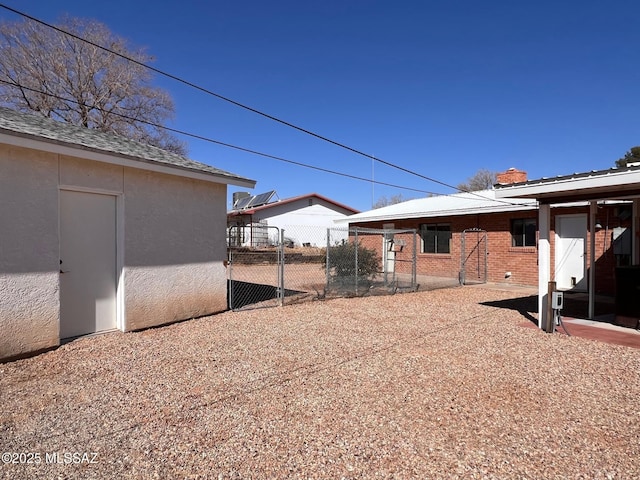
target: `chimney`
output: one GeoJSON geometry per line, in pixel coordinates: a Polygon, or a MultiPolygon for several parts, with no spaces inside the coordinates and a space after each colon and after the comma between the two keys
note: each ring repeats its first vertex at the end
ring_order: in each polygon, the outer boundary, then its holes
{"type": "Polygon", "coordinates": [[[518,170],[513,167],[502,173],[497,173],[497,183],[505,185],[510,184],[518,183],[527,181],[527,172],[518,170]]]}

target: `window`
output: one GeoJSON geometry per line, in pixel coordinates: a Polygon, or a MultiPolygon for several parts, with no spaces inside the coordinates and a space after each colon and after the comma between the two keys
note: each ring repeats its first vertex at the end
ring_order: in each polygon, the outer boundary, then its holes
{"type": "Polygon", "coordinates": [[[532,218],[528,218],[526,219],[513,219],[511,223],[512,247],[536,247],[536,232],[537,228],[536,223],[536,219],[532,218]]]}
{"type": "Polygon", "coordinates": [[[422,253],[450,254],[451,228],[449,224],[420,224],[420,234],[422,241],[422,253]]]}

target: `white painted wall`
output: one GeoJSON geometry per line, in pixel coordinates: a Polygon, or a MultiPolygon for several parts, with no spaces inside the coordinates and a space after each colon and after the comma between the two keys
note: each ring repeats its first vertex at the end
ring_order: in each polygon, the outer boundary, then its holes
{"type": "Polygon", "coordinates": [[[226,294],[227,290],[225,261],[226,257],[225,229],[226,219],[226,186],[201,181],[132,169],[125,169],[125,259],[124,278],[126,330],[132,330],[222,311],[227,308],[226,294]]]}
{"type": "Polygon", "coordinates": [[[59,302],[58,211],[57,197],[58,187],[58,164],[56,156],[22,148],[0,145],[0,358],[18,355],[58,345],[59,302]]]}
{"type": "Polygon", "coordinates": [[[121,266],[119,286],[119,328],[128,331],[226,310],[227,304],[225,227],[226,223],[226,185],[91,161],[0,144],[0,359],[59,345],[59,192],[60,188],[111,192],[120,196],[119,225],[121,266]]]}

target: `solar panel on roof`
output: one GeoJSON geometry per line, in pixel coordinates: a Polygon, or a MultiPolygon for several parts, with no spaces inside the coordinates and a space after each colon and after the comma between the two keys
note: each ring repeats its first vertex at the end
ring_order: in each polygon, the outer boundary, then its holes
{"type": "Polygon", "coordinates": [[[246,207],[255,207],[267,204],[275,194],[277,191],[273,190],[271,191],[254,196],[246,207]]]}
{"type": "Polygon", "coordinates": [[[235,205],[234,204],[234,209],[238,210],[242,209],[247,208],[249,204],[254,197],[252,196],[249,196],[238,199],[235,205]]]}

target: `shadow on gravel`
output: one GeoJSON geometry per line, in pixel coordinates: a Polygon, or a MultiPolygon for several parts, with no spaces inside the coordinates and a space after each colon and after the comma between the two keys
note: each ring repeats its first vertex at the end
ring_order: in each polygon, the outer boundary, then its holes
{"type": "MultiPolygon", "coordinates": [[[[537,320],[532,314],[538,311],[538,295],[531,295],[531,296],[487,302],[481,302],[482,305],[504,308],[517,311],[523,315],[526,319],[537,325],[537,320]]],[[[562,312],[562,317],[581,318],[588,318],[588,298],[586,294],[569,292],[565,292],[564,299],[564,306],[562,312]]],[[[595,316],[603,316],[615,312],[615,306],[611,299],[604,298],[596,301],[595,308],[595,316]]]]}
{"type": "MultiPolygon", "coordinates": [[[[275,300],[277,297],[277,287],[270,285],[246,282],[234,280],[228,280],[228,308],[236,310],[246,306],[256,304],[270,300],[275,300]]],[[[285,297],[305,293],[297,290],[285,289],[285,297]]]]}
{"type": "Polygon", "coordinates": [[[537,312],[537,295],[531,295],[531,296],[495,301],[481,302],[482,305],[490,306],[498,308],[502,308],[517,311],[529,321],[537,325],[537,319],[531,314],[537,312]]]}

